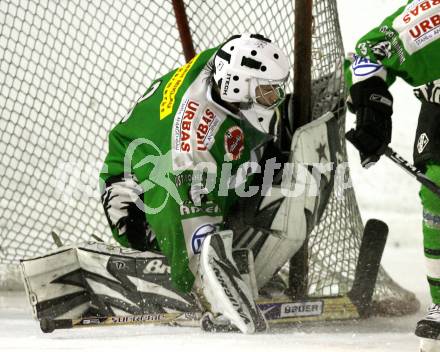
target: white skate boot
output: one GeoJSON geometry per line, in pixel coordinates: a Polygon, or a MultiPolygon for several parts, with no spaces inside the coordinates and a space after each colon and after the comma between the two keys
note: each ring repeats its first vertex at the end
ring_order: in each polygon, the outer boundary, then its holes
{"type": "Polygon", "coordinates": [[[421,338],[420,349],[421,352],[440,352],[440,305],[436,304],[432,304],[428,309],[428,312],[427,316],[418,322],[416,327],[415,334],[421,338]]]}

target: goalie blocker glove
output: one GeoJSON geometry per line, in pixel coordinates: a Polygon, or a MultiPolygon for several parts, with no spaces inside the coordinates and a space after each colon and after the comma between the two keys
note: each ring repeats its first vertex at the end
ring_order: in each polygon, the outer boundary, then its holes
{"type": "Polygon", "coordinates": [[[384,80],[378,77],[372,77],[355,84],[350,88],[350,98],[348,104],[350,111],[356,114],[356,128],[347,132],[346,137],[360,152],[362,167],[378,161],[381,155],[385,152],[386,148],[391,141],[392,123],[391,119],[392,111],[393,99],[384,80]]]}
{"type": "Polygon", "coordinates": [[[118,237],[124,237],[129,247],[141,251],[145,251],[154,248],[155,234],[150,228],[143,210],[143,198],[142,189],[137,183],[133,177],[114,177],[107,180],[101,199],[107,219],[112,229],[116,233],[118,237]]]}

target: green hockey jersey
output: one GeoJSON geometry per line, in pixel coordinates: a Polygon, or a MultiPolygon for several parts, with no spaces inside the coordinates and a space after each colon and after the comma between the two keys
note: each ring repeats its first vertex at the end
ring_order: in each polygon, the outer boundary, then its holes
{"type": "Polygon", "coordinates": [[[369,32],[358,41],[355,54],[350,54],[345,63],[345,76],[349,87],[356,82],[364,80],[372,76],[378,76],[382,78],[390,85],[395,81],[396,77],[400,77],[413,87],[420,86],[440,78],[440,0],[410,0],[406,5],[401,7],[395,12],[384,20],[380,25],[369,32]]]}
{"type": "Polygon", "coordinates": [[[256,154],[252,151],[268,138],[251,127],[212,100],[210,92],[210,61],[216,52],[215,48],[200,53],[185,65],[154,81],[127,117],[114,127],[109,136],[109,150],[100,177],[106,188],[114,192],[103,200],[114,238],[124,246],[129,246],[127,238],[117,225],[118,215],[127,203],[136,201],[136,195],[143,194],[143,208],[148,223],[154,233],[161,252],[166,255],[171,266],[171,275],[174,285],[183,291],[191,290],[197,269],[200,247],[205,236],[222,228],[223,219],[240,192],[246,192],[245,188],[250,179],[245,162],[252,160],[256,161],[256,154]],[[121,181],[112,184],[108,181],[118,176],[121,181]],[[121,200],[115,207],[118,196],[121,200]]]}

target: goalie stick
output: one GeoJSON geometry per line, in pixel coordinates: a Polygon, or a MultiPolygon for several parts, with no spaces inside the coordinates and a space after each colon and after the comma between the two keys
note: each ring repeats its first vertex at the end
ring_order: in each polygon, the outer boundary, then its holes
{"type": "Polygon", "coordinates": [[[164,313],[121,316],[97,317],[88,317],[76,319],[51,319],[45,318],[40,320],[40,328],[45,333],[50,333],[58,329],[65,329],[96,326],[111,326],[128,325],[151,324],[167,324],[179,326],[196,326],[201,318],[203,316],[198,312],[192,313],[184,312],[186,313],[181,312],[177,313],[164,313]]]}
{"type": "MultiPolygon", "coordinates": [[[[345,296],[307,298],[300,301],[293,301],[286,298],[279,301],[263,300],[257,302],[258,306],[265,316],[270,326],[278,324],[310,322],[336,320],[356,319],[361,317],[357,307],[346,294],[345,296]]],[[[137,315],[100,317],[87,317],[75,319],[54,319],[46,318],[40,319],[40,328],[45,333],[50,333],[55,330],[62,329],[89,327],[98,327],[126,325],[155,324],[165,324],[173,326],[187,326],[196,327],[201,325],[203,314],[199,311],[195,312],[156,313],[137,315]]],[[[217,331],[214,326],[212,331],[217,331]]]]}
{"type": "MultiPolygon", "coordinates": [[[[312,321],[321,321],[366,318],[372,313],[372,298],[383,251],[388,233],[388,226],[380,220],[370,219],[365,227],[353,284],[351,291],[346,295],[331,297],[306,297],[301,300],[293,301],[286,297],[279,300],[257,300],[258,305],[270,325],[289,323],[302,323],[312,321]]],[[[138,315],[99,317],[88,317],[77,319],[55,319],[45,318],[40,320],[40,327],[43,332],[48,333],[58,329],[66,329],[83,327],[149,324],[167,324],[175,326],[200,326],[202,313],[197,312],[155,313],[138,315]]]]}

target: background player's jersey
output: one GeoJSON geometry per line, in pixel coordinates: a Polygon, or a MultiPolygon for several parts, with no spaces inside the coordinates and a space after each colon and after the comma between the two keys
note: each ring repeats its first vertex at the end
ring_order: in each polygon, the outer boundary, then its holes
{"type": "MultiPolygon", "coordinates": [[[[249,177],[241,178],[238,171],[243,163],[257,157],[251,150],[264,142],[266,137],[211,100],[209,87],[210,80],[209,63],[217,49],[210,49],[199,54],[187,64],[155,81],[140,99],[128,117],[120,122],[111,132],[109,138],[109,150],[101,177],[109,189],[112,178],[119,178],[128,188],[135,189],[132,184],[136,185],[143,196],[146,218],[156,236],[160,249],[168,258],[171,264],[171,274],[174,284],[183,291],[191,289],[197,268],[200,246],[205,236],[221,227],[224,218],[237,196],[234,187],[243,189],[249,177]],[[203,170],[208,171],[208,175],[200,176],[203,170]]],[[[114,238],[123,245],[129,246],[127,238],[118,231],[118,227],[110,221],[114,238]]]]}
{"type": "Polygon", "coordinates": [[[440,0],[412,0],[385,19],[380,25],[369,32],[358,41],[355,54],[351,54],[345,64],[345,73],[348,86],[373,76],[378,76],[382,78],[390,85],[395,81],[397,75],[414,87],[422,85],[440,78],[440,0]]]}

